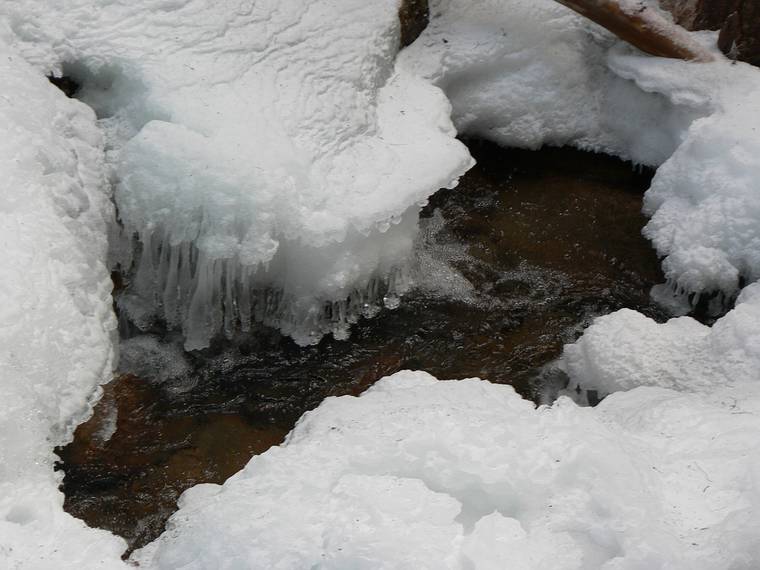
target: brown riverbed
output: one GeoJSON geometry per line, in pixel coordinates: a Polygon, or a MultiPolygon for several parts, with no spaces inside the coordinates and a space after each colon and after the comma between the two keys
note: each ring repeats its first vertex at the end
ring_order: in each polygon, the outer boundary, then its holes
{"type": "Polygon", "coordinates": [[[360,393],[380,377],[405,368],[424,369],[441,378],[480,377],[514,386],[524,397],[538,399],[540,369],[559,355],[564,343],[572,341],[594,317],[627,306],[659,319],[666,317],[649,301],[648,288],[662,280],[657,258],[640,232],[646,220],[640,213],[642,195],[651,176],[613,158],[565,149],[547,149],[537,152],[506,150],[475,141],[470,147],[479,164],[464,177],[456,190],[438,192],[423,215],[443,220],[443,229],[432,237],[434,249],[462,251],[449,262],[471,285],[469,302],[417,291],[406,295],[400,308],[357,323],[348,342],[325,339],[315,347],[301,348],[272,331],[263,331],[233,346],[219,347],[202,355],[189,355],[181,371],[141,370],[141,379],[125,372],[109,386],[92,419],[78,428],[73,443],[59,450],[64,472],[65,509],[94,526],[108,529],[126,538],[133,548],[146,544],[161,532],[183,489],[202,482],[220,483],[244,466],[250,457],[280,443],[302,413],[318,405],[327,396],[360,393]]]}

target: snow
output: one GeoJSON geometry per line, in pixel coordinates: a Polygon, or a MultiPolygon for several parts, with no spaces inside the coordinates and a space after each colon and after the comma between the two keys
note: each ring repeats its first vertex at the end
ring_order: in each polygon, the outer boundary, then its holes
{"type": "Polygon", "coordinates": [[[639,58],[619,57],[612,60],[612,66],[619,75],[632,79],[644,90],[660,89],[676,104],[711,106],[711,114],[694,122],[684,135],[684,141],[667,162],[660,167],[645,197],[644,211],[652,218],[643,231],[664,258],[663,269],[673,287],[690,293],[717,292],[729,297],[736,293],[742,281],[750,283],[760,279],[760,122],[760,75],[756,69],[744,64],[728,65],[724,62],[699,66],[687,66],[681,62],[663,60],[643,62],[639,58]]]}
{"type": "Polygon", "coordinates": [[[123,306],[142,325],[156,314],[185,330],[187,349],[204,348],[216,332],[248,331],[252,319],[276,326],[302,344],[316,343],[326,331],[345,337],[349,323],[367,306],[379,303],[384,288],[396,295],[395,268],[409,258],[420,204],[441,187],[451,187],[473,162],[464,146],[455,139],[447,101],[438,89],[392,65],[399,40],[397,0],[370,2],[351,0],[285,3],[274,0],[256,2],[188,0],[120,3],[85,0],[33,0],[1,8],[18,39],[19,49],[41,69],[67,73],[84,83],[79,97],[96,110],[107,133],[117,209],[127,237],[137,234],[142,245],[132,295],[123,306]]]}
{"type": "Polygon", "coordinates": [[[98,385],[110,378],[113,357],[112,336],[116,323],[111,311],[110,278],[104,263],[106,251],[106,220],[113,214],[103,175],[103,142],[92,111],[79,102],[69,100],[8,47],[0,34],[0,75],[3,79],[3,92],[0,96],[0,122],[4,130],[0,142],[0,299],[0,395],[0,567],[8,569],[124,568],[119,558],[125,542],[104,531],[91,529],[62,510],[63,495],[58,489],[61,474],[53,472],[53,448],[70,440],[74,427],[90,413],[92,401],[99,396],[98,385]]]}
{"type": "Polygon", "coordinates": [[[423,372],[402,372],[382,380],[359,397],[329,398],[316,410],[305,415],[283,445],[256,457],[223,485],[200,485],[185,493],[165,535],[135,557],[150,568],[216,568],[222,559],[230,568],[445,568],[606,569],[661,568],[684,569],[752,568],[760,564],[760,541],[754,532],[758,521],[757,453],[760,430],[760,386],[755,382],[739,395],[722,385],[705,394],[682,393],[659,388],[642,388],[608,397],[596,408],[582,408],[564,397],[551,407],[535,408],[508,387],[478,380],[438,381],[423,372]]]}
{"type": "Polygon", "coordinates": [[[444,90],[453,107],[452,119],[460,133],[485,138],[504,145],[535,149],[543,145],[569,145],[620,156],[638,163],[655,166],[665,161],[680,143],[682,133],[695,118],[704,114],[704,109],[675,105],[661,94],[641,91],[633,82],[623,80],[610,71],[606,61],[607,53],[616,40],[606,31],[552,0],[484,0],[477,2],[462,0],[439,0],[431,2],[431,23],[416,42],[400,54],[399,66],[429,79],[444,90]]]}
{"type": "Polygon", "coordinates": [[[597,319],[576,344],[566,347],[561,365],[570,377],[572,387],[595,390],[605,394],[641,386],[657,386],[682,391],[708,391],[714,386],[754,384],[760,380],[760,283],[754,283],[743,290],[734,309],[710,327],[701,324],[690,317],[681,317],[659,324],[634,311],[623,310],[597,319]]]}

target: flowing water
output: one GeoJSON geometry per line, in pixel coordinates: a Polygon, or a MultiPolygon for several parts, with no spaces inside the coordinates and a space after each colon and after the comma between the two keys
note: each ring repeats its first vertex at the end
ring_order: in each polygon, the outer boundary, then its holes
{"type": "Polygon", "coordinates": [[[559,356],[564,343],[573,341],[593,318],[627,306],[660,320],[666,317],[649,299],[649,287],[663,281],[657,258],[640,231],[646,221],[640,212],[642,196],[652,173],[635,171],[631,165],[608,157],[566,149],[546,149],[536,152],[507,150],[476,141],[469,144],[478,162],[455,190],[438,192],[424,212],[422,250],[430,263],[422,262],[424,286],[406,295],[400,307],[354,325],[349,341],[326,338],[317,346],[301,348],[270,329],[201,354],[161,356],[161,345],[171,355],[171,337],[148,339],[145,358],[132,356],[122,367],[124,374],[109,385],[91,420],[79,427],[72,444],[58,450],[64,475],[65,509],[94,526],[108,529],[126,538],[134,549],[158,536],[182,491],[200,482],[220,483],[245,465],[250,457],[280,443],[299,417],[326,397],[360,393],[380,377],[402,369],[423,369],[441,378],[479,377],[511,385],[527,398],[539,400],[541,368],[559,356]],[[446,296],[434,291],[437,279],[445,282],[446,296]]]}

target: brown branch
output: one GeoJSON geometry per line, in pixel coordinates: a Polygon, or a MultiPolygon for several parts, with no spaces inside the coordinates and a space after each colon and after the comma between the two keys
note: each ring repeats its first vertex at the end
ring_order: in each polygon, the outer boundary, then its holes
{"type": "Polygon", "coordinates": [[[657,11],[641,3],[633,9],[618,0],[555,0],[602,26],[623,40],[645,52],[657,56],[703,62],[714,61],[714,57],[710,52],[692,38],[686,30],[670,21],[657,11]]]}

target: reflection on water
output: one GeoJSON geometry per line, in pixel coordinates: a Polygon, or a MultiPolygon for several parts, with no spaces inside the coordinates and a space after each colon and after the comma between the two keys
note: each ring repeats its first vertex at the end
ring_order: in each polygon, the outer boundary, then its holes
{"type": "Polygon", "coordinates": [[[124,372],[140,372],[141,378],[125,373],[109,386],[92,419],[78,428],[74,443],[59,450],[65,474],[66,509],[91,525],[112,530],[138,548],[159,535],[182,490],[201,482],[219,483],[244,466],[250,456],[279,443],[301,415],[329,395],[358,394],[379,378],[402,369],[424,369],[441,378],[479,377],[512,385],[527,398],[538,398],[537,370],[558,356],[564,343],[572,341],[593,317],[629,306],[660,320],[665,316],[649,301],[648,288],[663,280],[655,254],[639,233],[646,220],[640,213],[641,197],[651,175],[634,171],[628,164],[606,157],[565,149],[547,149],[537,152],[505,150],[477,141],[470,146],[479,164],[463,178],[457,190],[439,192],[424,211],[425,246],[433,259],[445,258],[456,271],[438,274],[435,263],[422,266],[435,272],[423,279],[425,287],[406,296],[400,308],[357,323],[348,342],[325,338],[318,346],[301,348],[272,331],[264,331],[233,346],[218,347],[202,355],[192,355],[170,375],[161,360],[146,359],[124,372]],[[452,278],[462,294],[451,299],[432,293],[431,281],[452,278]]]}

